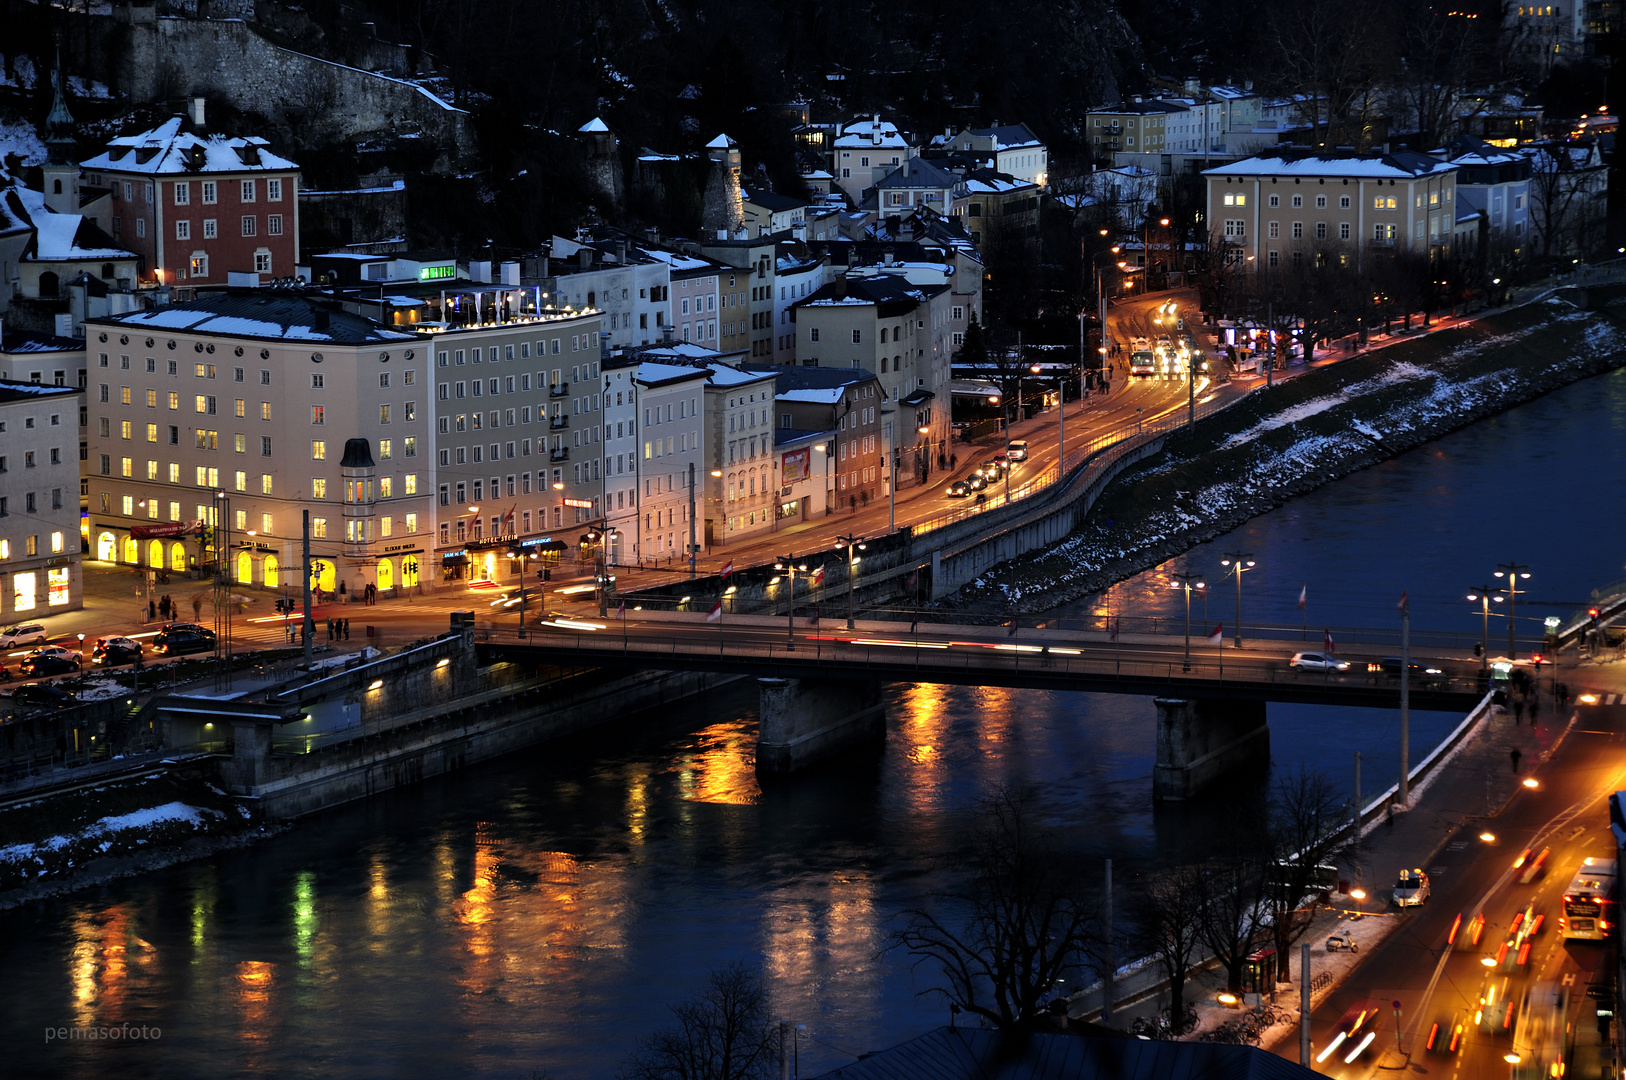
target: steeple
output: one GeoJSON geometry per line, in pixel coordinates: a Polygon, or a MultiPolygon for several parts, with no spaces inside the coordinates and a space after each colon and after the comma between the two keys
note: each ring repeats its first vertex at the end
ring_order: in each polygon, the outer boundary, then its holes
{"type": "Polygon", "coordinates": [[[60,60],[60,49],[58,49],[56,64],[52,77],[53,85],[53,103],[44,125],[44,142],[50,153],[50,163],[55,164],[73,163],[77,152],[77,145],[74,135],[75,121],[67,106],[60,60]]]}

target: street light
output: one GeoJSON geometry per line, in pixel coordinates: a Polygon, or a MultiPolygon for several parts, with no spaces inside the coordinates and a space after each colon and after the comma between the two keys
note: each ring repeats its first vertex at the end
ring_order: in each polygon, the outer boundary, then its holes
{"type": "MultiPolygon", "coordinates": [[[[1055,377],[1058,393],[1058,484],[1065,474],[1065,376],[1059,374],[1055,377]]],[[[1039,364],[1034,364],[1029,367],[1031,372],[1036,375],[1041,373],[1043,367],[1039,364]]]]}
{"type": "MultiPolygon", "coordinates": [[[[896,532],[895,512],[897,483],[899,460],[902,453],[920,450],[923,447],[930,451],[930,442],[928,438],[925,443],[917,443],[907,447],[895,448],[891,456],[891,481],[889,485],[889,532],[896,532]]],[[[917,436],[929,436],[930,430],[928,426],[922,425],[917,428],[917,436]]],[[[1009,434],[1007,429],[1007,452],[1009,447],[1009,434]]]]}
{"type": "Polygon", "coordinates": [[[1507,582],[1506,590],[1509,598],[1508,631],[1508,657],[1511,661],[1516,658],[1515,643],[1515,631],[1516,597],[1519,593],[1529,591],[1517,588],[1519,580],[1529,580],[1528,564],[1519,564],[1511,561],[1507,564],[1498,564],[1494,576],[1499,579],[1505,578],[1507,582]]]}
{"type": "Polygon", "coordinates": [[[1503,599],[1500,588],[1484,587],[1476,587],[1465,596],[1469,602],[1480,602],[1482,606],[1483,627],[1482,640],[1482,673],[1488,673],[1488,626],[1490,603],[1501,603],[1503,599]]]}
{"type": "Polygon", "coordinates": [[[787,650],[794,650],[794,618],[795,576],[798,571],[805,572],[809,569],[805,562],[798,564],[793,556],[787,555],[775,560],[774,569],[783,571],[788,575],[789,593],[789,602],[787,608],[787,650]]]}
{"type": "Polygon", "coordinates": [[[1221,565],[1229,568],[1236,581],[1236,617],[1234,643],[1237,648],[1242,648],[1241,621],[1242,575],[1257,565],[1250,552],[1231,552],[1225,554],[1221,561],[1221,565]]]}
{"type": "Polygon", "coordinates": [[[1191,669],[1190,648],[1190,616],[1191,594],[1194,589],[1201,593],[1206,589],[1206,582],[1201,579],[1201,575],[1189,572],[1177,572],[1170,575],[1174,579],[1169,587],[1183,590],[1185,605],[1185,637],[1183,671],[1188,673],[1191,669]]]}
{"type": "Polygon", "coordinates": [[[866,545],[853,534],[836,536],[839,541],[838,550],[845,548],[847,557],[848,569],[847,588],[848,602],[847,629],[855,629],[854,614],[855,568],[858,558],[854,552],[866,550],[866,545]]]}

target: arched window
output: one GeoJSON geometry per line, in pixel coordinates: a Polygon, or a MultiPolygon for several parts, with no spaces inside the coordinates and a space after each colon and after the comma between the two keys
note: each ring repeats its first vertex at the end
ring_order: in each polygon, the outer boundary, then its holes
{"type": "Polygon", "coordinates": [[[39,296],[44,297],[55,297],[59,295],[59,277],[55,272],[47,271],[41,274],[39,278],[39,296]]]}
{"type": "Polygon", "coordinates": [[[60,195],[63,193],[63,187],[61,179],[59,178],[53,180],[53,194],[60,195]]]}

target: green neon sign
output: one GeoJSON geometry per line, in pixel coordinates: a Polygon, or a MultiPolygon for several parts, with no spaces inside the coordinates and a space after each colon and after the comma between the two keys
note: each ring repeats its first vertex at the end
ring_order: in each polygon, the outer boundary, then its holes
{"type": "Polygon", "coordinates": [[[456,265],[441,265],[420,267],[419,278],[424,281],[442,279],[450,279],[456,276],[456,265]]]}

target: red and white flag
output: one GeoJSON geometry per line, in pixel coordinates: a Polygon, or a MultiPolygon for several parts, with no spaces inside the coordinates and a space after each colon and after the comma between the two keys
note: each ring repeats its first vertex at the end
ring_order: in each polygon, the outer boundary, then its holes
{"type": "Polygon", "coordinates": [[[821,566],[813,571],[811,581],[814,586],[818,586],[823,584],[825,573],[824,567],[821,566]]]}
{"type": "Polygon", "coordinates": [[[1217,646],[1222,644],[1224,635],[1223,630],[1223,624],[1218,624],[1208,636],[1208,640],[1209,644],[1217,646]]]}
{"type": "Polygon", "coordinates": [[[722,602],[720,598],[705,618],[707,622],[719,622],[722,614],[722,602]]]}
{"type": "Polygon", "coordinates": [[[503,532],[506,536],[514,534],[514,526],[517,507],[517,502],[507,513],[503,519],[503,532]]]}
{"type": "Polygon", "coordinates": [[[1307,601],[1307,584],[1301,588],[1301,593],[1298,599],[1298,607],[1301,611],[1305,609],[1307,601]]]}
{"type": "Polygon", "coordinates": [[[722,568],[719,576],[721,580],[726,581],[731,575],[733,568],[732,560],[729,560],[722,568]]]}
{"type": "Polygon", "coordinates": [[[1335,642],[1329,630],[1324,630],[1324,651],[1329,654],[1336,654],[1335,642]]]}
{"type": "Polygon", "coordinates": [[[625,621],[626,613],[625,602],[623,598],[618,605],[617,618],[625,621]]]}
{"type": "Polygon", "coordinates": [[[1407,591],[1403,590],[1398,605],[1398,611],[1404,615],[1409,614],[1409,603],[1407,591]]]}

